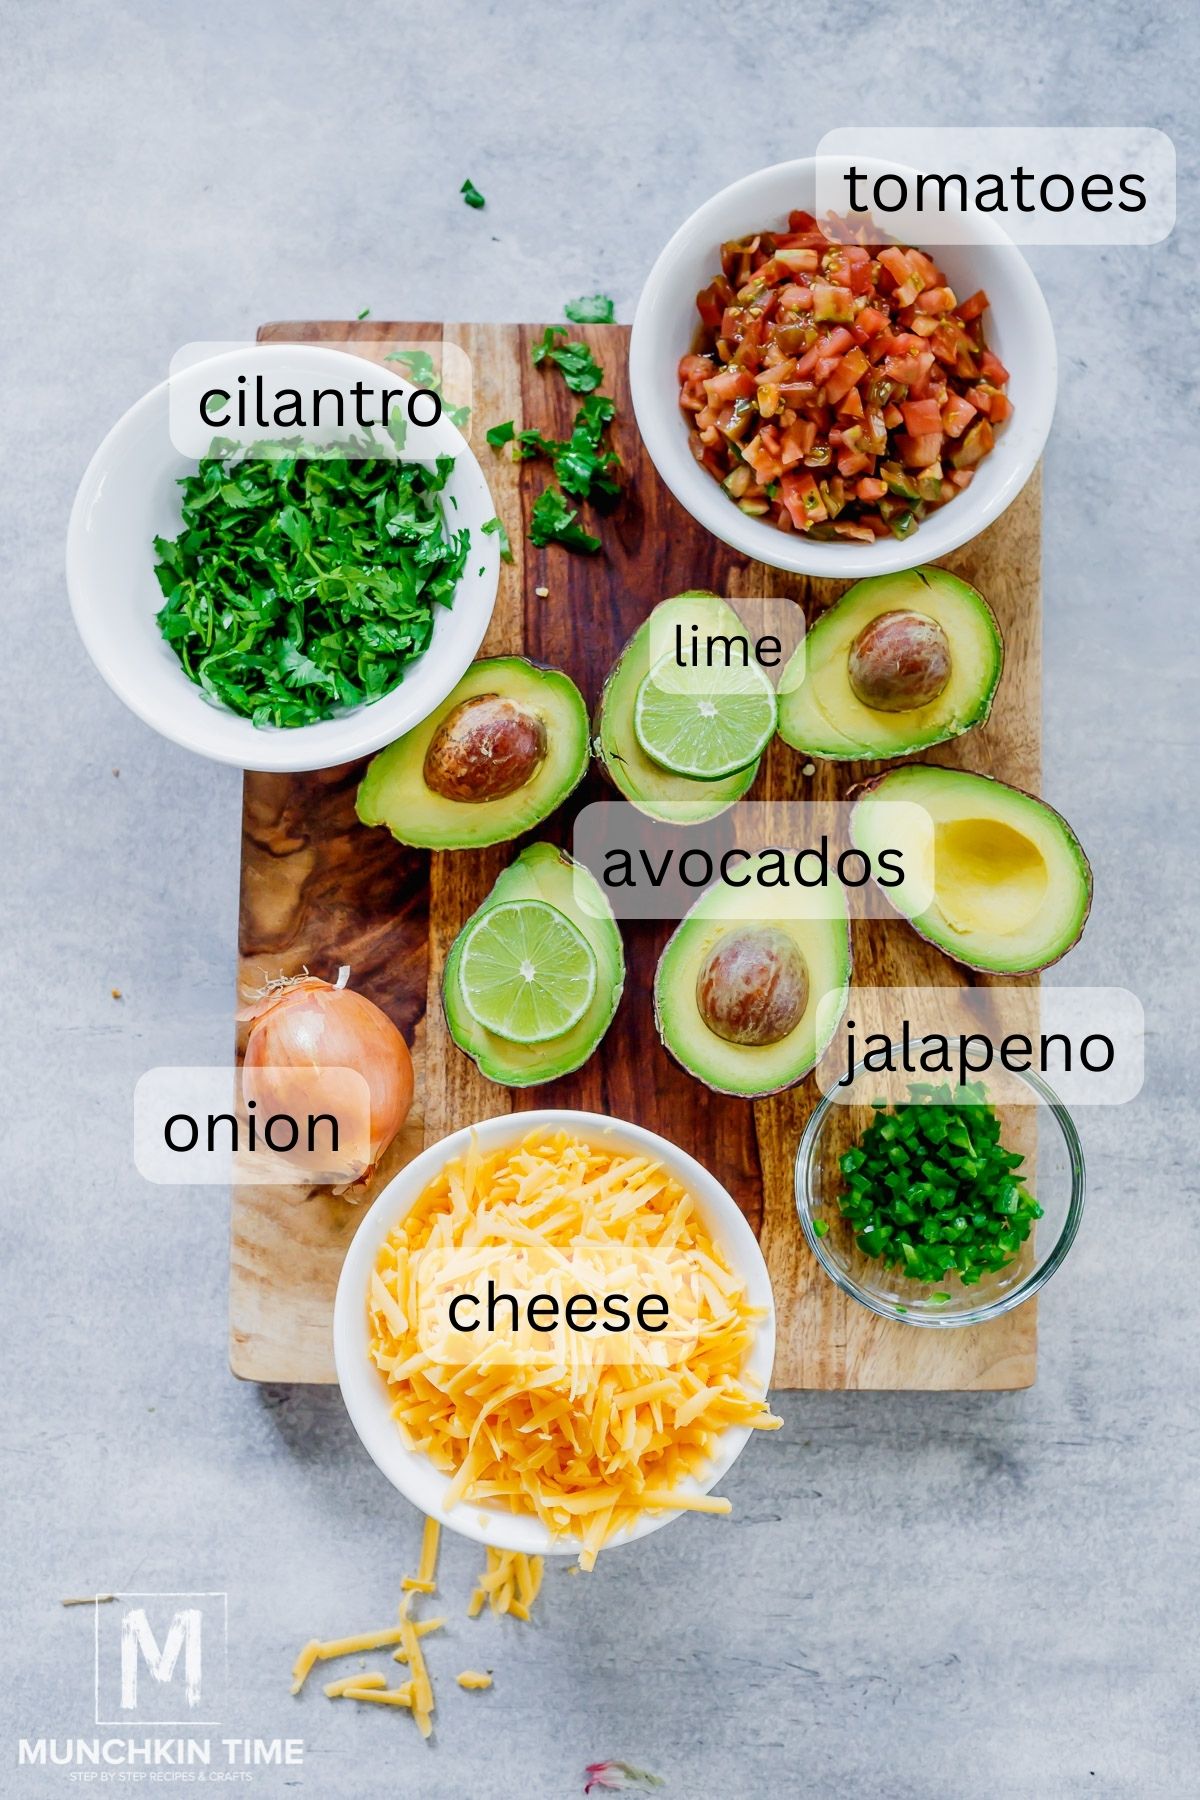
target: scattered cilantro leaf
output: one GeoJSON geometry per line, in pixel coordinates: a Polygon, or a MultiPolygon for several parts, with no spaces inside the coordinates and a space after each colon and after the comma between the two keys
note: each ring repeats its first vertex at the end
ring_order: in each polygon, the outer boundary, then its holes
{"type": "Polygon", "coordinates": [[[511,419],[489,429],[485,434],[487,443],[494,449],[498,450],[506,443],[512,441],[515,433],[515,423],[511,419]]]}
{"type": "Polygon", "coordinates": [[[582,296],[565,304],[564,315],[567,319],[575,323],[613,323],[615,315],[614,301],[608,296],[600,293],[589,296],[582,296]]]}
{"type": "Polygon", "coordinates": [[[543,547],[554,541],[570,549],[594,555],[600,548],[600,540],[587,532],[577,522],[577,510],[569,506],[557,488],[549,487],[539,497],[532,507],[529,536],[534,546],[543,547]]]}
{"type": "Polygon", "coordinates": [[[513,460],[520,461],[542,456],[551,461],[556,479],[564,490],[582,499],[615,498],[621,487],[612,472],[620,469],[620,459],[613,450],[601,447],[603,432],[615,413],[615,404],[610,397],[595,394],[587,397],[576,415],[570,439],[564,442],[546,438],[541,432],[531,428],[515,434],[510,429],[499,442],[513,440],[513,460]]]}
{"type": "Polygon", "coordinates": [[[357,315],[357,319],[360,321],[367,319],[370,315],[371,309],[369,306],[361,309],[357,315]]]}
{"type": "Polygon", "coordinates": [[[532,349],[532,359],[535,366],[540,366],[548,357],[558,367],[569,389],[579,394],[588,394],[598,388],[603,378],[603,369],[595,362],[587,345],[579,341],[558,342],[559,338],[567,338],[564,326],[550,326],[545,329],[542,340],[532,349]]]}
{"type": "Polygon", "coordinates": [[[336,708],[370,703],[395,687],[430,643],[436,606],[451,607],[469,550],[469,531],[449,531],[439,495],[455,463],[441,456],[432,469],[376,457],[314,456],[295,440],[271,445],[269,454],[235,460],[236,445],[218,443],[183,480],[182,529],[175,539],[155,538],[155,573],[165,601],[157,616],[159,628],[187,674],[214,700],[261,726],[298,727],[329,717],[336,708]]]}
{"type": "Polygon", "coordinates": [[[500,554],[503,561],[511,563],[513,558],[508,532],[502,520],[498,516],[494,516],[482,525],[481,529],[484,534],[493,535],[498,535],[500,546],[500,554]]]}
{"type": "Polygon", "coordinates": [[[451,403],[443,393],[441,376],[432,357],[429,352],[420,349],[386,354],[384,361],[399,363],[404,369],[415,386],[426,389],[436,394],[446,415],[455,426],[461,430],[465,429],[470,420],[470,407],[451,403]]]}
{"type": "Polygon", "coordinates": [[[482,209],[486,204],[485,198],[474,185],[468,177],[463,183],[460,191],[467,205],[475,209],[482,209]]]}

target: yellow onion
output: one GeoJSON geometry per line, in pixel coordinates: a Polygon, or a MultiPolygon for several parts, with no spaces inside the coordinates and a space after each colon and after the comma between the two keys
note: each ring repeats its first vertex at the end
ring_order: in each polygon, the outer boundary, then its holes
{"type": "Polygon", "coordinates": [[[307,974],[271,982],[237,1016],[252,1023],[243,1063],[244,1099],[253,1100],[260,1122],[274,1111],[295,1117],[330,1110],[331,1095],[346,1094],[347,1083],[340,1088],[334,1072],[347,1069],[362,1077],[369,1095],[369,1149],[367,1121],[362,1118],[357,1153],[331,1170],[320,1150],[307,1152],[304,1143],[287,1155],[288,1166],[305,1169],[312,1180],[348,1184],[371,1173],[405,1122],[413,1099],[413,1067],[408,1047],[398,1028],[375,1004],[346,985],[350,969],[342,967],[335,984],[307,974]]]}

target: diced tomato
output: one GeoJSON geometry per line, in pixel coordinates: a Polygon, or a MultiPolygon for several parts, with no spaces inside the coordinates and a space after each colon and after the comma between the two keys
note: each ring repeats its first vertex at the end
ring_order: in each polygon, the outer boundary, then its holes
{"type": "Polygon", "coordinates": [[[739,397],[750,397],[754,391],[754,379],[746,369],[730,367],[706,380],[703,385],[710,404],[716,406],[739,397]]]}
{"type": "Polygon", "coordinates": [[[910,266],[920,277],[925,286],[935,286],[942,283],[944,278],[940,269],[927,255],[918,249],[910,247],[905,251],[910,266]]]}
{"type": "Polygon", "coordinates": [[[944,437],[940,431],[918,436],[897,435],[896,446],[905,465],[909,467],[924,468],[939,459],[944,437]]]}
{"type": "Polygon", "coordinates": [[[988,298],[984,290],[977,290],[974,294],[960,304],[957,309],[958,317],[965,323],[969,323],[982,315],[989,305],[988,298]]]}
{"type": "Polygon", "coordinates": [[[767,446],[761,442],[761,435],[742,448],[743,459],[751,466],[761,485],[765,486],[780,477],[784,471],[781,457],[773,454],[767,446]]]}
{"type": "Polygon", "coordinates": [[[860,348],[854,347],[847,352],[836,366],[824,379],[825,398],[827,403],[835,405],[846,395],[869,370],[870,364],[860,348]]]}
{"type": "Polygon", "coordinates": [[[955,311],[956,298],[951,288],[942,286],[924,289],[917,297],[915,304],[918,312],[929,314],[941,314],[955,311]]]}
{"type": "Polygon", "coordinates": [[[696,354],[688,354],[681,359],[678,372],[680,381],[685,382],[710,378],[715,374],[715,365],[711,356],[696,354]]]}
{"type": "Polygon", "coordinates": [[[883,329],[887,323],[887,315],[874,305],[867,305],[860,310],[855,320],[854,333],[862,341],[873,336],[883,329]]]}
{"type": "Polygon", "coordinates": [[[1006,367],[985,344],[983,320],[989,301],[981,289],[960,304],[933,257],[911,246],[864,244],[862,228],[843,244],[826,235],[806,211],[792,212],[788,231],[749,234],[721,245],[720,273],[696,298],[701,331],[696,348],[678,363],[679,394],[693,457],[732,494],[780,529],[869,542],[888,536],[899,511],[913,511],[918,521],[928,508],[951,502],[995,443],[995,429],[1012,414],[1006,367]],[[876,464],[883,458],[920,472],[918,500],[892,495],[876,464]]]}
{"type": "Polygon", "coordinates": [[[816,441],[817,429],[815,422],[810,420],[796,420],[786,428],[782,436],[780,455],[782,466],[786,469],[803,459],[811,450],[816,441]]]}
{"type": "Polygon", "coordinates": [[[902,402],[901,409],[906,430],[911,436],[940,432],[942,428],[942,420],[938,403],[934,398],[926,400],[902,402]]]}
{"type": "Polygon", "coordinates": [[[959,437],[975,415],[977,410],[973,403],[964,396],[957,394],[950,394],[941,407],[942,427],[946,434],[953,438],[959,437]]]}
{"type": "Polygon", "coordinates": [[[813,523],[823,522],[828,516],[814,477],[809,471],[790,471],[779,480],[781,497],[794,525],[799,529],[806,530],[813,523]]]}
{"type": "Polygon", "coordinates": [[[707,329],[715,329],[721,322],[724,310],[732,301],[732,291],[727,280],[722,276],[717,278],[697,296],[697,306],[703,323],[707,329]]]}
{"type": "Polygon", "coordinates": [[[844,451],[838,456],[837,463],[838,471],[844,478],[850,478],[870,468],[871,460],[866,454],[854,451],[844,451]]]}
{"type": "Polygon", "coordinates": [[[891,277],[897,287],[903,286],[910,278],[912,270],[905,252],[899,246],[889,245],[879,252],[878,261],[891,277]]]}

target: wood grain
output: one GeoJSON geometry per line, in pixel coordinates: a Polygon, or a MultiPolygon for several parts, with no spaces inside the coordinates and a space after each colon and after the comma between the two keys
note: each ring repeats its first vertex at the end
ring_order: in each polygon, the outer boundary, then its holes
{"type": "MultiPolygon", "coordinates": [[[[1033,1382],[1036,1364],[1035,1302],[977,1330],[923,1332],[877,1319],[836,1290],[810,1258],[796,1223],[792,1193],[794,1147],[817,1096],[812,1078],[779,1097],[752,1103],[714,1096],[676,1066],[656,1041],[650,999],[655,963],[671,927],[647,922],[623,925],[629,972],[621,1008],[598,1054],[573,1076],[523,1094],[488,1083],[448,1037],[440,1006],[440,972],[453,937],[514,853],[514,847],[428,856],[356,824],[352,801],[362,765],[310,775],[246,776],[240,945],[244,981],[308,966],[321,975],[348,961],[355,982],[412,1036],[418,1069],[417,1106],[373,1191],[421,1147],[465,1123],[524,1107],[567,1104],[630,1119],[663,1131],[719,1174],[760,1234],[779,1312],[775,1386],[810,1388],[1017,1388],[1033,1382]]],[[[626,380],[626,327],[575,327],[601,361],[619,409],[614,438],[632,478],[614,513],[599,527],[605,549],[593,559],[528,544],[528,512],[545,479],[541,466],[494,455],[482,442],[485,426],[510,417],[557,437],[568,436],[575,400],[560,381],[534,370],[529,351],[541,328],[365,322],[271,324],[259,336],[270,341],[353,341],[358,352],[378,359],[401,342],[456,342],[471,359],[476,448],[513,543],[514,563],[505,567],[485,653],[520,651],[567,670],[591,702],[627,637],[659,599],[688,588],[792,597],[813,617],[843,586],[793,577],[748,562],[704,532],[674,501],[645,457],[633,421],[626,380]]],[[[259,1188],[234,1191],[232,1220],[231,1360],[235,1373],[257,1380],[332,1381],[329,1323],[334,1285],[359,1209],[320,1192],[259,1188]]],[[[1007,644],[1005,672],[990,723],[926,758],[979,770],[1037,791],[1040,781],[1040,485],[1036,478],[1001,519],[945,563],[988,595],[1007,644]]],[[[855,981],[864,987],[981,984],[896,921],[855,921],[855,981]]],[[[776,742],[750,797],[832,800],[882,765],[818,765],[809,778],[803,760],[776,742]]],[[[578,805],[610,794],[593,771],[571,805],[534,834],[566,843],[578,805]]]]}

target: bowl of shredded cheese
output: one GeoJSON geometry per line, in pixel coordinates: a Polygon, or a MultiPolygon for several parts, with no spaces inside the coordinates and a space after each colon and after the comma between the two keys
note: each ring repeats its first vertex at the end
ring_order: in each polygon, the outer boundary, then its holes
{"type": "Polygon", "coordinates": [[[767,1269],[755,1235],[730,1194],[701,1164],[664,1138],[631,1124],[579,1111],[540,1111],[491,1118],[433,1145],[395,1176],[362,1220],[344,1263],[335,1305],[334,1346],[339,1384],[357,1434],[384,1476],[428,1516],[491,1548],[534,1555],[569,1554],[590,1569],[601,1547],[643,1537],[686,1511],[728,1513],[731,1503],[713,1491],[755,1431],[780,1426],[766,1400],[774,1353],[774,1307],[767,1269]]]}

